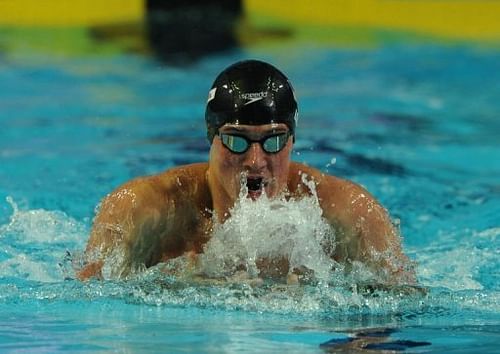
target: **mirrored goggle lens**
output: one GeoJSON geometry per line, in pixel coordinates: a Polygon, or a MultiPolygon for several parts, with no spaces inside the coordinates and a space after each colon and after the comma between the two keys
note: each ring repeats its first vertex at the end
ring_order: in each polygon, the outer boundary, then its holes
{"type": "Polygon", "coordinates": [[[261,143],[263,150],[269,153],[275,153],[281,151],[284,147],[285,146],[288,139],[288,134],[286,133],[268,137],[264,139],[261,143]]]}
{"type": "Polygon", "coordinates": [[[227,134],[220,134],[223,145],[227,147],[230,150],[235,153],[244,153],[249,147],[250,143],[244,138],[240,136],[229,135],[227,134]]]}
{"type": "Polygon", "coordinates": [[[266,153],[276,153],[282,150],[286,144],[290,133],[283,133],[281,134],[274,135],[272,136],[266,137],[259,141],[252,141],[245,137],[241,136],[225,134],[220,134],[221,139],[223,144],[230,150],[235,153],[243,153],[247,151],[253,142],[258,142],[266,153]]]}

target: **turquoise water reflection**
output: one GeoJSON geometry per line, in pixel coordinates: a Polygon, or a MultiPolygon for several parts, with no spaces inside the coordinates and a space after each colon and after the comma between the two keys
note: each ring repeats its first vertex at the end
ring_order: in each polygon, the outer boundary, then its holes
{"type": "Polygon", "coordinates": [[[0,295],[0,347],[6,350],[108,350],[155,351],[166,346],[177,351],[187,346],[208,352],[245,350],[312,352],[329,349],[318,345],[333,339],[346,339],[354,329],[381,327],[398,328],[390,337],[394,339],[432,342],[431,350],[471,348],[493,351],[499,320],[498,244],[500,204],[499,165],[500,52],[476,47],[394,46],[365,50],[348,50],[317,48],[247,49],[207,58],[187,68],[162,66],[151,59],[127,54],[104,57],[73,58],[32,56],[0,59],[0,295]],[[428,297],[402,299],[386,293],[366,298],[332,289],[304,289],[300,295],[226,287],[198,287],[157,278],[127,282],[82,284],[73,280],[67,253],[75,254],[83,249],[98,200],[123,181],[185,163],[205,161],[208,148],[202,119],[207,90],[215,74],[229,63],[245,57],[261,58],[281,66],[294,82],[301,105],[295,159],[364,184],[400,222],[406,251],[417,263],[420,282],[431,289],[428,297]],[[443,329],[454,338],[447,341],[442,334],[443,329]]]}

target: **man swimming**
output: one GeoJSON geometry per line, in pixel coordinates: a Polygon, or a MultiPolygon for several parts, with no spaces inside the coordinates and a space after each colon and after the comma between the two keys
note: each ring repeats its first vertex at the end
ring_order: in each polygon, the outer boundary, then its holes
{"type": "MultiPolygon", "coordinates": [[[[133,269],[152,266],[177,257],[189,255],[193,258],[204,251],[204,247],[210,239],[214,223],[223,223],[231,217],[231,211],[239,197],[242,187],[248,190],[246,197],[257,201],[264,193],[269,199],[278,198],[295,199],[308,196],[313,192],[308,184],[313,182],[324,218],[335,233],[335,245],[327,245],[329,256],[337,262],[348,266],[360,261],[371,269],[383,269],[391,283],[415,283],[415,277],[408,260],[401,250],[400,238],[385,209],[365,190],[355,183],[323,173],[316,169],[291,161],[290,157],[294,141],[297,121],[297,105],[292,86],[284,74],[270,64],[255,60],[239,62],[227,68],[218,75],[209,92],[205,116],[208,139],[211,145],[208,163],[199,163],[173,168],[157,175],[135,179],[122,185],[105,198],[95,219],[86,250],[87,262],[79,272],[79,278],[102,277],[102,270],[113,251],[120,248],[125,260],[118,276],[126,276],[133,269]],[[387,253],[391,257],[379,257],[387,253]]],[[[285,258],[277,262],[261,259],[257,263],[262,275],[266,274],[266,267],[277,267],[278,274],[292,274],[295,270],[289,268],[285,258]]]]}

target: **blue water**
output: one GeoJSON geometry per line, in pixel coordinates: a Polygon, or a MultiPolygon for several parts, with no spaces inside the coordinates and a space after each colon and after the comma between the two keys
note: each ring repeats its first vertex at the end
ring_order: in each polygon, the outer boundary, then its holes
{"type": "Polygon", "coordinates": [[[469,45],[394,44],[365,49],[339,49],[288,43],[262,47],[254,46],[204,58],[186,67],[167,67],[147,56],[131,54],[83,55],[75,57],[43,53],[1,53],[0,58],[0,325],[0,352],[166,352],[331,352],[370,338],[365,351],[452,352],[495,352],[500,341],[499,237],[500,233],[500,98],[500,50],[469,45]],[[73,263],[84,248],[96,206],[101,198],[121,183],[137,176],[156,173],[177,165],[208,159],[203,118],[207,90],[216,74],[229,63],[248,57],[268,60],[284,70],[295,85],[301,108],[294,159],[362,184],[385,205],[401,229],[405,251],[417,264],[418,281],[429,290],[427,295],[405,295],[383,291],[370,295],[318,285],[296,288],[237,285],[198,285],[150,272],[129,281],[74,281],[73,263]]]}

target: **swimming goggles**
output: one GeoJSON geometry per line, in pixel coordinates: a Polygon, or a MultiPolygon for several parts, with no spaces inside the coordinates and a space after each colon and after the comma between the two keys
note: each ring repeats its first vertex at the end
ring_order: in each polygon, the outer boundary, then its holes
{"type": "Polygon", "coordinates": [[[252,140],[244,136],[240,135],[231,134],[223,133],[219,133],[220,139],[221,137],[222,144],[232,152],[236,154],[243,154],[250,148],[251,144],[255,142],[259,143],[263,150],[267,153],[276,153],[282,150],[285,146],[287,142],[291,132],[283,132],[285,133],[274,134],[263,138],[259,140],[252,140]]]}

